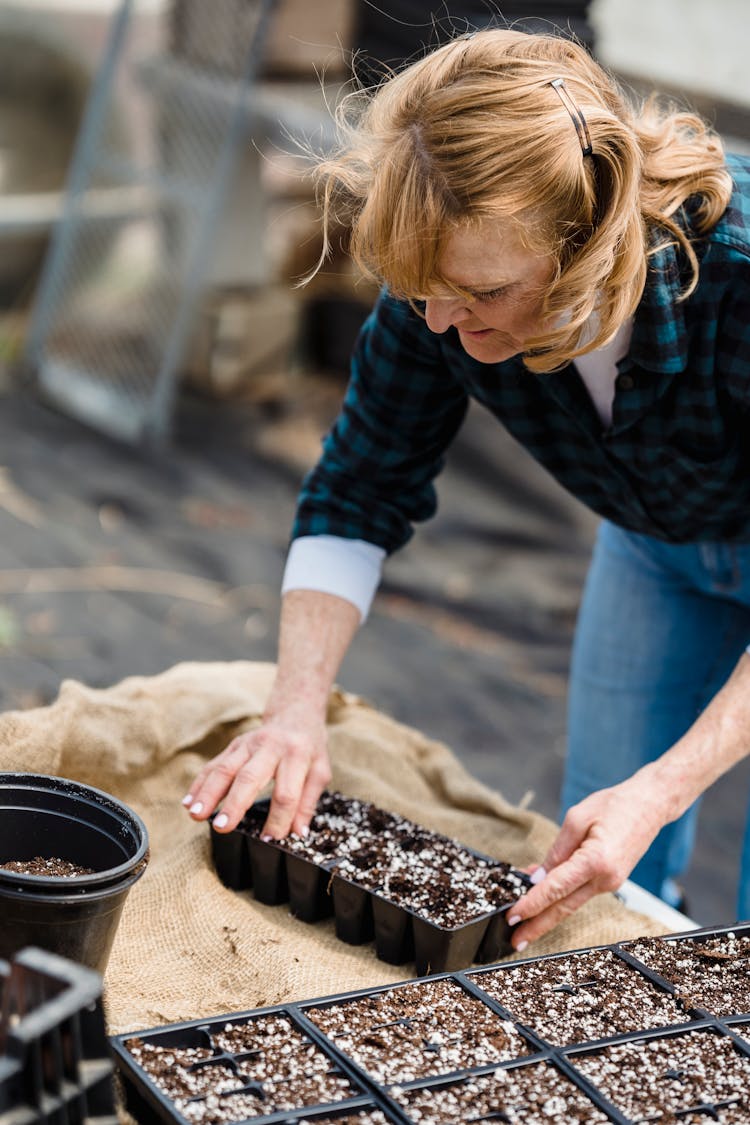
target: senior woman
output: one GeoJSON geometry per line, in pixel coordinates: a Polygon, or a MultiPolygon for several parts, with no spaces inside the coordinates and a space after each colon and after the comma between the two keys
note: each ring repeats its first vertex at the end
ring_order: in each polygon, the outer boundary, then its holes
{"type": "MultiPolygon", "coordinates": [[[[492,29],[454,40],[381,85],[353,125],[339,154],[320,165],[324,212],[350,221],[354,259],[385,286],[358,342],[345,401],[318,463],[303,485],[285,577],[278,670],[262,728],[235,740],[199,774],[185,803],[197,820],[221,806],[214,829],[229,832],[265,784],[275,781],[266,834],[304,832],[329,774],[325,730],[326,698],[345,652],[368,608],[384,561],[436,507],[433,481],[472,398],[484,405],[569,491],[603,517],[581,606],[572,661],[563,827],[534,877],[535,885],[511,912],[520,920],[514,940],[519,951],[596,893],[616,888],[628,875],[666,899],[691,850],[697,797],[750,747],[750,483],[750,159],[725,155],[717,138],[694,116],[651,101],[632,107],[585,50],[561,38],[492,29]]],[[[745,841],[739,915],[750,916],[750,843],[745,841]]]]}

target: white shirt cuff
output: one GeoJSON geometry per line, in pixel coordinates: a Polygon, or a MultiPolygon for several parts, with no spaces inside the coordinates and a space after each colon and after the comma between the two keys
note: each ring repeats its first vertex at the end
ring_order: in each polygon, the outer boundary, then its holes
{"type": "Polygon", "coordinates": [[[282,581],[282,594],[293,589],[307,589],[339,596],[353,603],[360,612],[362,624],[367,619],[373,599],[379,584],[386,551],[377,545],[358,539],[351,539],[330,535],[313,535],[296,538],[291,544],[282,581]]]}

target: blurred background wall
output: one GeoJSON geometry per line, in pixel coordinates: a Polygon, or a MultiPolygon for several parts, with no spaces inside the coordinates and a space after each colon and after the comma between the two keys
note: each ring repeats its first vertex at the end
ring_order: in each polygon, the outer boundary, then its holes
{"type": "Polygon", "coordinates": [[[590,16],[595,32],[598,57],[615,70],[688,91],[750,107],[750,69],[746,63],[750,29],[750,8],[745,0],[599,0],[592,1],[590,16]]]}

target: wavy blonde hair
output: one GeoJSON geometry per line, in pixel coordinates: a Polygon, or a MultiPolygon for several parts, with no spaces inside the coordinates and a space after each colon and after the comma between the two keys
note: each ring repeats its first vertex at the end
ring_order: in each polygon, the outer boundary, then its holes
{"type": "Polygon", "coordinates": [[[698,264],[694,249],[673,216],[690,196],[695,231],[701,234],[712,228],[727,205],[732,187],[720,141],[698,117],[650,99],[638,108],[630,104],[611,77],[579,45],[564,38],[494,28],[455,39],[386,81],[372,96],[357,92],[344,100],[337,116],[342,140],[338,153],[319,161],[316,172],[323,212],[325,257],[334,220],[351,227],[351,253],[362,271],[410,301],[451,285],[440,274],[440,258],[447,237],[460,226],[494,219],[514,222],[530,252],[551,255],[556,265],[544,299],[547,322],[558,326],[531,340],[524,361],[532,371],[550,371],[605,343],[636,308],[645,285],[648,258],[670,241],[683,252],[686,268],[683,297],[697,284],[698,264]],[[585,116],[594,156],[585,158],[571,117],[550,81],[563,77],[566,90],[585,116]],[[596,334],[581,331],[594,311],[596,334]]]}

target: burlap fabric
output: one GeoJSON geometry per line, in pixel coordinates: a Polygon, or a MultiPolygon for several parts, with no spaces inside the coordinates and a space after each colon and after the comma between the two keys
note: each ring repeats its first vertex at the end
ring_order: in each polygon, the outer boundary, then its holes
{"type": "MultiPolygon", "coordinates": [[[[258,722],[273,675],[272,665],[239,662],[224,664],[183,663],[155,677],[132,677],[107,690],[94,690],[73,681],[65,682],[51,707],[0,715],[0,769],[56,774],[96,786],[122,799],[142,816],[150,832],[151,856],[147,872],[129,894],[105,979],[109,1030],[113,1033],[392,982],[413,975],[409,966],[393,967],[377,960],[372,946],[352,947],[337,941],[331,921],[310,925],[291,918],[286,907],[257,904],[250,893],[224,889],[211,867],[208,825],[193,823],[179,803],[203,761],[221,750],[231,737],[258,722]]],[[[388,718],[355,696],[333,692],[328,716],[335,787],[350,795],[372,800],[491,855],[521,865],[540,859],[556,831],[552,821],[514,806],[470,776],[446,747],[388,718]]],[[[665,931],[658,923],[625,909],[611,894],[594,900],[532,949],[534,954],[569,949],[665,931]]]]}

